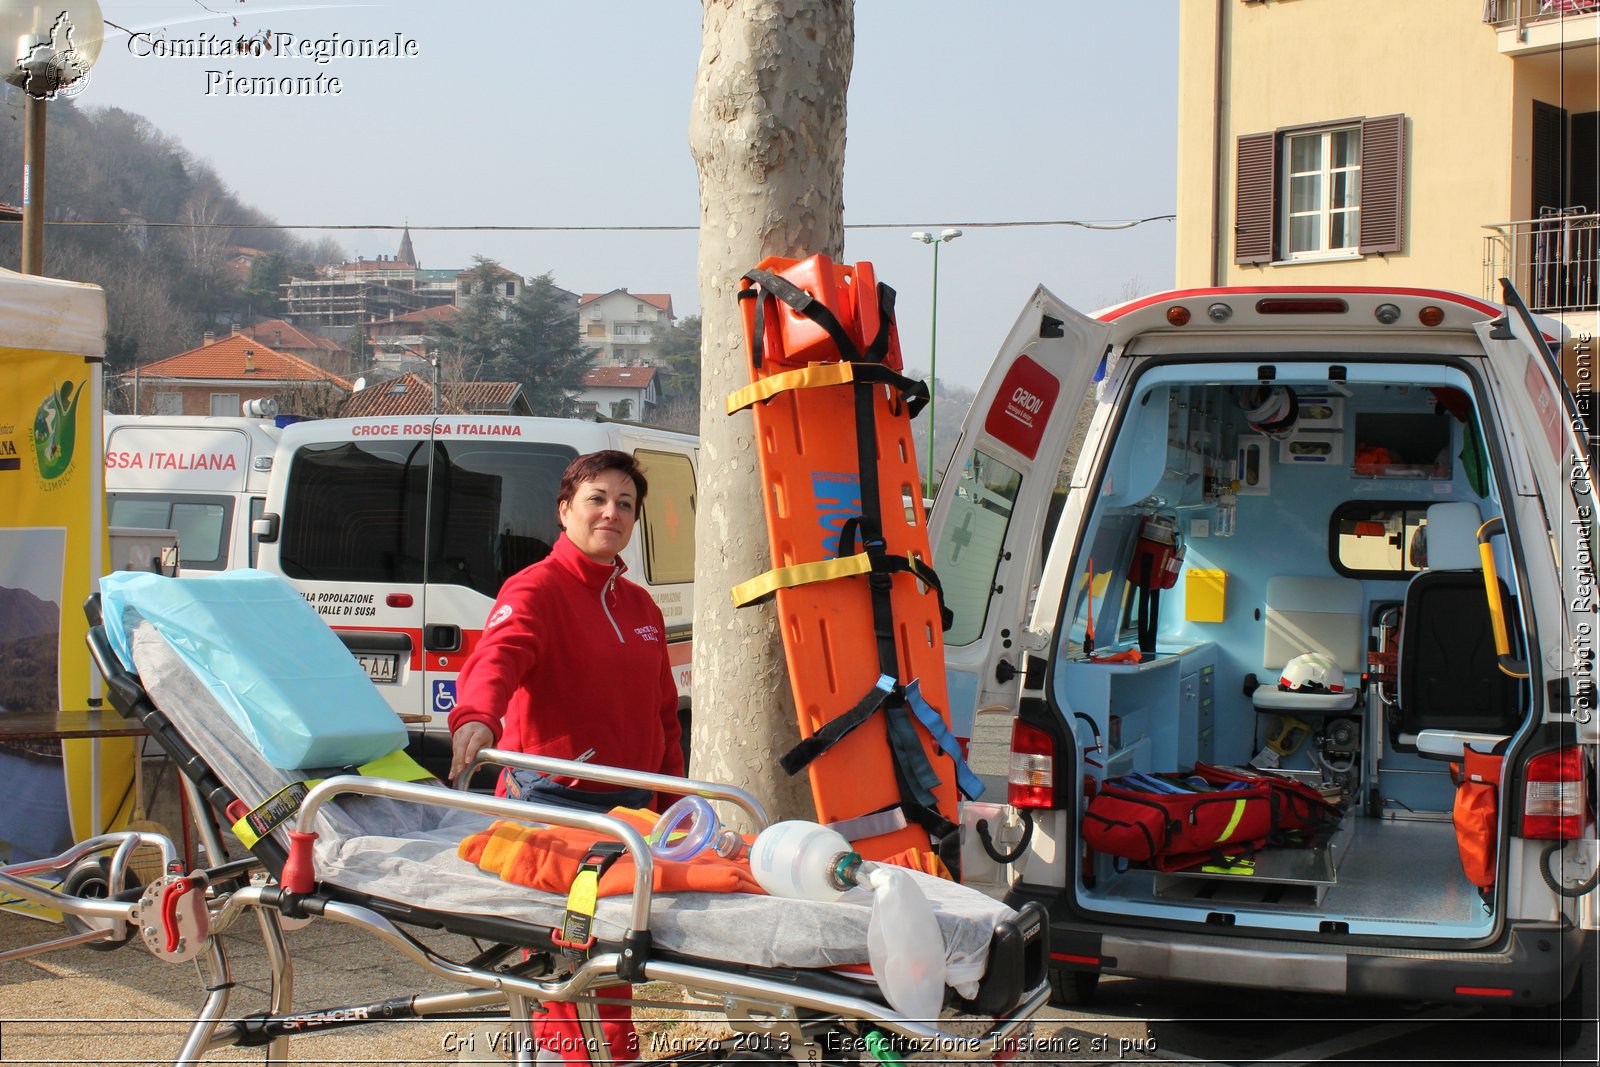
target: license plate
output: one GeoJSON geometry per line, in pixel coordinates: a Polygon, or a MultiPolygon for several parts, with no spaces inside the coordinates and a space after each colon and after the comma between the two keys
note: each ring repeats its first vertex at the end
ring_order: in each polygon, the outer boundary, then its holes
{"type": "Polygon", "coordinates": [[[392,683],[397,680],[398,670],[398,655],[391,653],[378,653],[374,654],[357,654],[356,658],[371,680],[378,683],[392,683]]]}

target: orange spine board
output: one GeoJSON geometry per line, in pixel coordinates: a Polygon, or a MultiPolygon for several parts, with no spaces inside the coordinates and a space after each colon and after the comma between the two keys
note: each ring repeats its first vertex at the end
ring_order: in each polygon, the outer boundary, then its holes
{"type": "MultiPolygon", "coordinates": [[[[842,384],[785,391],[753,407],[773,567],[814,562],[839,556],[840,531],[848,518],[861,514],[861,465],[856,428],[855,385],[842,384]]],[[[863,698],[880,675],[870,588],[864,576],[777,590],[776,603],[801,736],[808,737],[863,698]]],[[[880,509],[886,552],[932,564],[908,409],[893,389],[871,386],[880,509]]],[[[882,711],[809,764],[808,771],[819,820],[834,823],[894,806],[901,800],[882,711]]],[[[897,573],[890,579],[899,682],[918,680],[928,704],[948,716],[942,628],[937,597],[909,574],[897,573]]],[[[803,347],[811,362],[837,361],[837,351],[824,332],[818,345],[806,330],[799,346],[777,334],[789,320],[771,312],[786,305],[771,300],[763,315],[763,360],[756,367],[751,347],[756,324],[755,299],[741,300],[747,357],[753,382],[792,368],[795,349],[803,347]]],[[[836,284],[841,271],[858,283],[872,277],[870,263],[849,268],[810,260],[767,259],[759,266],[803,286],[836,284]]],[[[866,859],[882,859],[907,849],[928,849],[927,832],[913,824],[894,832],[853,842],[866,859]]],[[[954,821],[957,809],[953,767],[921,725],[916,730],[941,782],[935,793],[939,811],[954,821]]],[[[874,295],[871,315],[850,314],[852,325],[867,323],[875,334],[878,304],[874,295]]],[[[850,330],[861,347],[872,339],[850,330]]]]}

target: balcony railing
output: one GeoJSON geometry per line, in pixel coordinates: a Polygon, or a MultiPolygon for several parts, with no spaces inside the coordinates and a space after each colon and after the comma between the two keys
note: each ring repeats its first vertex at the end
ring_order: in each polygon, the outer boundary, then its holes
{"type": "Polygon", "coordinates": [[[1536,22],[1560,18],[1572,15],[1585,15],[1600,11],[1600,0],[1485,0],[1483,20],[1498,29],[1514,28],[1536,22]]]}
{"type": "Polygon", "coordinates": [[[1555,312],[1600,309],[1600,215],[1584,213],[1582,209],[1573,209],[1533,220],[1503,223],[1485,227],[1493,231],[1484,241],[1484,297],[1494,301],[1501,300],[1498,278],[1510,277],[1533,311],[1555,312]]]}

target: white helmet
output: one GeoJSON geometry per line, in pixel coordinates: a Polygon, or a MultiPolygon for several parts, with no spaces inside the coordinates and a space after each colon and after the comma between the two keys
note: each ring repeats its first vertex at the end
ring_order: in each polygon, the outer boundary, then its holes
{"type": "Polygon", "coordinates": [[[1293,434],[1298,417],[1298,400],[1293,390],[1283,385],[1258,385],[1246,389],[1239,400],[1247,421],[1253,430],[1274,439],[1286,439],[1293,434]]]}
{"type": "Polygon", "coordinates": [[[1307,652],[1293,658],[1284,666],[1278,685],[1280,690],[1308,693],[1338,693],[1343,691],[1343,673],[1339,665],[1332,657],[1317,652],[1307,652]]]}

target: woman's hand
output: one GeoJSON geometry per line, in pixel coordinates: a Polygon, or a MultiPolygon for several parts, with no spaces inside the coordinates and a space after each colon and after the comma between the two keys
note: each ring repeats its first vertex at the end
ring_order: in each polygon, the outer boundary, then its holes
{"type": "Polygon", "coordinates": [[[457,777],[476,757],[480,750],[493,744],[494,738],[492,730],[482,722],[473,721],[464,724],[452,734],[452,759],[449,775],[450,783],[454,783],[457,777]]]}

